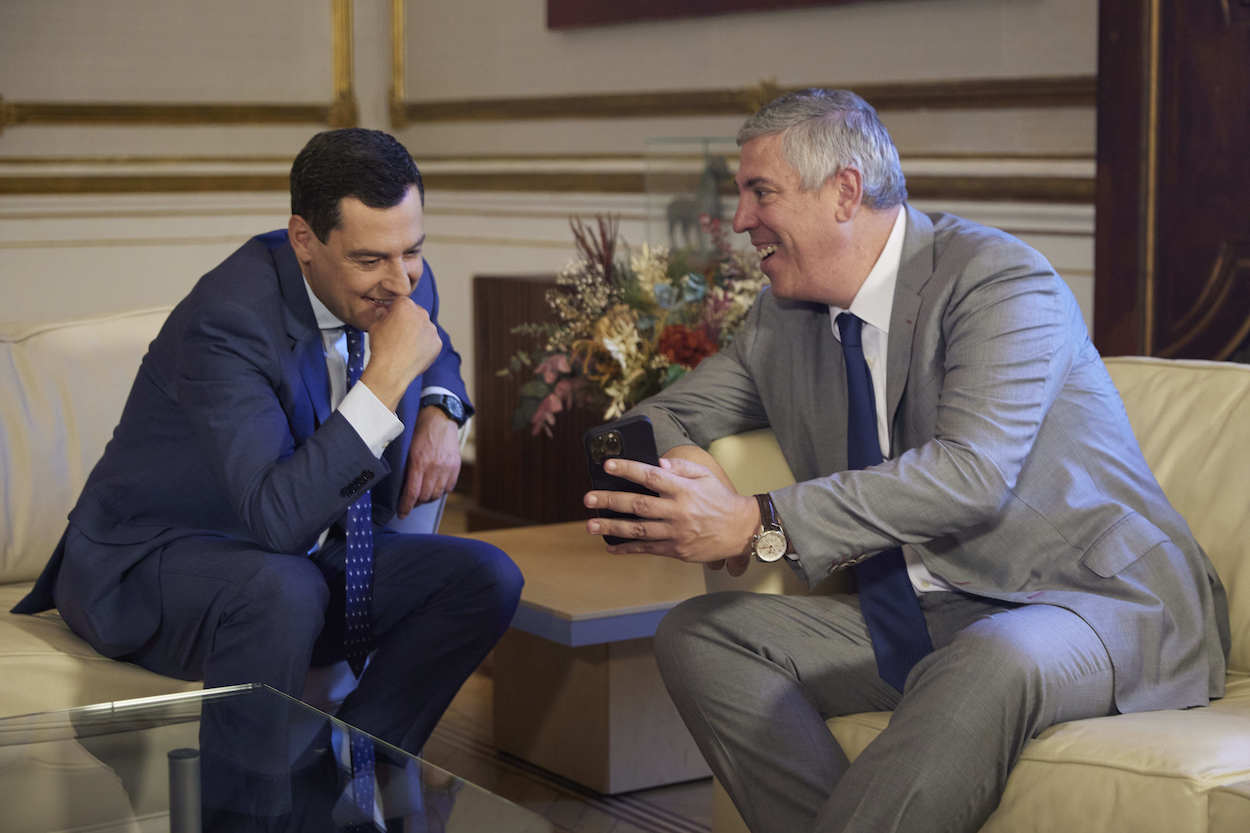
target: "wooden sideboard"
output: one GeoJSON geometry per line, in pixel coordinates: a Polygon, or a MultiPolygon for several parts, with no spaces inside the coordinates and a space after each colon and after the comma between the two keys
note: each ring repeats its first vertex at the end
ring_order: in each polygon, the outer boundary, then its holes
{"type": "Polygon", "coordinates": [[[561,414],[551,437],[530,435],[529,428],[513,431],[512,421],[521,386],[527,378],[497,375],[519,348],[533,347],[533,339],[511,333],[520,324],[550,320],[552,315],[545,302],[545,292],[556,284],[554,275],[476,276],[473,282],[473,308],[475,363],[475,425],[474,506],[468,510],[468,528],[475,530],[584,519],[588,515],[581,501],[590,484],[580,439],[585,430],[601,423],[600,414],[583,410],[561,414]]]}

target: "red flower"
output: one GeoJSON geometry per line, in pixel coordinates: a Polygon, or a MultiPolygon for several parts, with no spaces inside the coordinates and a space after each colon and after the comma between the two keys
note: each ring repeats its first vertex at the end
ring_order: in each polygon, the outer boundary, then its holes
{"type": "Polygon", "coordinates": [[[709,337],[704,329],[694,329],[682,324],[673,324],[666,327],[661,334],[658,343],[658,351],[674,363],[692,369],[705,358],[718,350],[716,342],[709,337]]]}

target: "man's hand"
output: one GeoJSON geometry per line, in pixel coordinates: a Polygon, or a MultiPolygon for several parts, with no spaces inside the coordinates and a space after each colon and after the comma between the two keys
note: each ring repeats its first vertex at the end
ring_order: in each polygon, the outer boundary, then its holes
{"type": "Polygon", "coordinates": [[[431,321],[427,311],[404,295],[393,300],[382,317],[369,328],[370,359],[360,378],[381,402],[394,412],[411,382],[435,360],[442,350],[443,346],[436,327],[431,321]]]}
{"type": "Polygon", "coordinates": [[[427,406],[420,409],[409,451],[404,478],[404,484],[397,509],[398,516],[403,519],[416,504],[435,500],[453,489],[457,481],[461,466],[459,432],[459,426],[438,407],[427,406]]]}
{"type": "Polygon", "coordinates": [[[622,492],[592,491],[585,494],[585,505],[594,509],[606,509],[638,515],[640,520],[598,518],[588,521],[587,529],[592,534],[606,534],[639,540],[607,547],[612,553],[650,553],[698,563],[719,564],[730,558],[731,574],[738,575],[745,571],[749,544],[760,523],[758,504],[753,497],[738,494],[717,471],[671,452],[656,467],[625,459],[611,459],[604,465],[608,472],[640,484],[657,493],[658,497],[622,492]]]}

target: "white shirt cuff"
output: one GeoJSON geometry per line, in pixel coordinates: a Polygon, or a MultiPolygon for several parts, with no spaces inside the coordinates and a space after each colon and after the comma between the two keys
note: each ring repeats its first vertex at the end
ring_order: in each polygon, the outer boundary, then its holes
{"type": "Polygon", "coordinates": [[[403,425],[396,415],[381,402],[364,383],[357,382],[345,395],[338,409],[376,457],[380,458],[388,445],[403,432],[403,425]]]}

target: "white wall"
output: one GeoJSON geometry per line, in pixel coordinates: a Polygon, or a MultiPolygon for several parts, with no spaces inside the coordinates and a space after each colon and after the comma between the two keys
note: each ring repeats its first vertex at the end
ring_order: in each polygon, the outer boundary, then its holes
{"type": "MultiPolygon", "coordinates": [[[[1097,5],[1084,0],[873,0],[837,6],[559,31],[545,30],[545,0],[462,0],[450,3],[408,2],[403,81],[408,101],[738,89],[769,79],[780,85],[880,83],[1094,75],[1097,5]]],[[[278,189],[218,192],[223,175],[258,174],[280,179],[301,144],[324,123],[185,124],[7,124],[0,133],[0,319],[43,320],[177,301],[195,279],[250,235],[285,224],[286,195],[278,189]],[[99,177],[124,177],[133,182],[175,175],[191,179],[171,193],[101,193],[99,177]],[[22,179],[49,179],[66,194],[23,194],[22,179]]],[[[328,104],[333,96],[331,0],[223,0],[209,4],[180,0],[8,0],[0,5],[0,106],[30,102],[118,102],[328,104]]],[[[734,135],[741,116],[692,116],[589,119],[574,113],[561,120],[435,121],[397,129],[428,175],[428,251],[444,297],[444,320],[472,372],[471,281],[473,275],[555,272],[572,254],[568,215],[619,212],[627,239],[643,240],[655,202],[642,193],[503,191],[490,185],[493,174],[509,171],[636,173],[646,170],[648,139],[734,135]],[[439,187],[439,175],[476,175],[479,187],[459,192],[439,187]]],[[[1094,114],[1092,106],[882,111],[911,175],[1093,178],[1094,114]]],[[[917,201],[924,209],[946,208],[1012,230],[1047,254],[1071,283],[1089,318],[1092,311],[1093,211],[1089,203],[961,202],[931,198],[917,201]]],[[[388,0],[355,0],[354,91],[363,125],[386,128],[391,67],[388,0]]]]}
{"type": "Polygon", "coordinates": [[[409,93],[418,99],[747,86],[769,76],[784,84],[1064,75],[1095,71],[1097,4],[1084,0],[878,0],[840,5],[553,31],[545,29],[545,0],[461,0],[455,3],[409,3],[409,93]]]}

